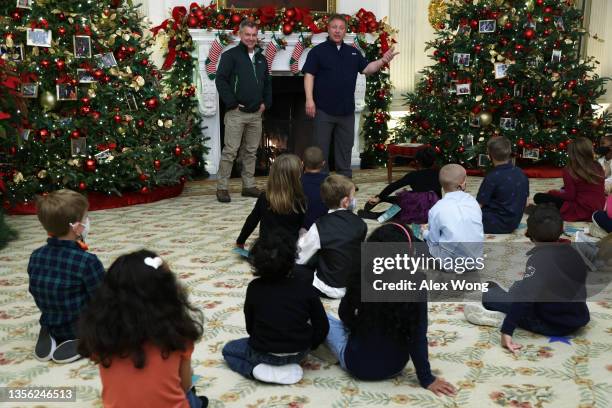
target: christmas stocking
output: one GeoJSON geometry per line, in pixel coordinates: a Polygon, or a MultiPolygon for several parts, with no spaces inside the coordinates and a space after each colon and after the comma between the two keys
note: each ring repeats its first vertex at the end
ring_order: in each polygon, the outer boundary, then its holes
{"type": "Polygon", "coordinates": [[[214,80],[216,76],[217,68],[217,64],[224,47],[221,43],[217,37],[212,43],[210,49],[209,54],[205,62],[206,73],[210,80],[214,80]]]}
{"type": "Polygon", "coordinates": [[[296,44],[291,57],[290,60],[290,71],[295,75],[299,74],[299,60],[305,49],[304,39],[300,37],[300,39],[296,44]]]}
{"type": "Polygon", "coordinates": [[[279,41],[275,36],[273,36],[271,42],[266,46],[265,53],[265,57],[267,61],[268,67],[268,72],[271,72],[272,66],[276,55],[278,50],[282,48],[282,46],[279,41]]]}

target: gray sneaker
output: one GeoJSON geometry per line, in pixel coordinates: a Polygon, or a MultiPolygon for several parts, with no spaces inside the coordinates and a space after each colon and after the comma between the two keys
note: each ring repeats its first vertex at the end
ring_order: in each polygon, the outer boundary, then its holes
{"type": "Polygon", "coordinates": [[[35,348],[34,355],[37,360],[44,362],[49,361],[52,357],[52,355],[56,348],[56,343],[55,339],[51,336],[47,328],[41,327],[38,338],[35,348]]]}
{"type": "Polygon", "coordinates": [[[216,193],[217,200],[222,203],[227,203],[231,202],[231,198],[229,194],[228,190],[217,190],[216,193]]]}
{"type": "Polygon", "coordinates": [[[58,345],[52,355],[53,361],[60,364],[73,362],[81,358],[81,356],[78,352],[78,347],[79,341],[76,339],[72,340],[67,340],[58,345]]]}

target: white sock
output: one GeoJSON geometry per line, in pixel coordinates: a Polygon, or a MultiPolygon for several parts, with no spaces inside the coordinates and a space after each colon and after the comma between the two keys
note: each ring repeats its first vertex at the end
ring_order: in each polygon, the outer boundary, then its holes
{"type": "Polygon", "coordinates": [[[505,314],[501,312],[488,310],[478,303],[466,303],[464,307],[464,315],[467,320],[472,324],[496,327],[500,327],[505,317],[505,314]]]}
{"type": "Polygon", "coordinates": [[[303,378],[303,370],[299,364],[289,364],[280,366],[276,366],[265,364],[258,364],[253,370],[253,376],[257,379],[263,382],[288,385],[297,383],[303,378]]]}

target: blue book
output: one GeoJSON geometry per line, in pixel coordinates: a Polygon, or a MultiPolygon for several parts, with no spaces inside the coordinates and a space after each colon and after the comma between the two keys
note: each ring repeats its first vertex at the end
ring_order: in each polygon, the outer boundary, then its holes
{"type": "Polygon", "coordinates": [[[196,374],[192,375],[192,385],[195,385],[201,377],[200,375],[194,375],[196,374]]]}
{"type": "Polygon", "coordinates": [[[383,223],[389,220],[399,213],[401,211],[401,207],[399,205],[395,204],[394,204],[385,212],[380,216],[376,219],[379,223],[383,223]]]}
{"type": "Polygon", "coordinates": [[[245,258],[249,258],[250,256],[250,252],[247,250],[243,248],[236,247],[232,249],[232,252],[237,254],[245,258]]]}
{"type": "Polygon", "coordinates": [[[411,224],[411,226],[412,232],[414,237],[422,240],[422,236],[421,225],[419,224],[411,224]]]}

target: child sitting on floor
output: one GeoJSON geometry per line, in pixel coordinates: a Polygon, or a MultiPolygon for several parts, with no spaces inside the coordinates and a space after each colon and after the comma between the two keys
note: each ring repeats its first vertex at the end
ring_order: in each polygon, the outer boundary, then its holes
{"type": "Polygon", "coordinates": [[[510,160],[512,151],[510,141],[505,137],[499,136],[490,138],[487,144],[487,150],[494,167],[486,176],[482,182],[476,198],[482,209],[484,234],[508,234],[513,232],[519,225],[525,209],[529,195],[529,182],[522,170],[514,166],[510,160]]]}
{"type": "Polygon", "coordinates": [[[224,346],[222,353],[230,368],[248,378],[270,383],[292,384],[301,380],[303,373],[299,363],[311,350],[315,349],[324,341],[329,329],[323,305],[311,285],[305,284],[291,275],[295,260],[296,250],[295,242],[282,237],[270,235],[257,241],[253,247],[250,260],[256,277],[248,286],[244,304],[244,310],[246,329],[249,337],[231,341],[224,346]]]}
{"type": "MultiPolygon", "coordinates": [[[[427,333],[428,323],[426,300],[418,302],[361,302],[361,273],[354,273],[349,276],[346,295],[342,299],[338,310],[339,320],[328,314],[330,329],[326,343],[338,359],[342,368],[358,379],[374,381],[392,378],[402,373],[408,361],[412,359],[420,385],[439,395],[455,395],[455,388],[443,379],[432,374],[429,362],[427,333]]],[[[367,242],[410,242],[410,233],[402,224],[391,223],[379,227],[370,236],[367,242]]]]}
{"type": "Polygon", "coordinates": [[[282,154],[276,158],[270,170],[266,189],[258,198],[253,209],[247,218],[236,242],[237,246],[243,248],[246,241],[258,224],[260,225],[259,236],[265,239],[268,235],[281,233],[290,240],[297,241],[300,228],[303,224],[305,215],[306,201],[300,179],[302,163],[296,155],[290,154],[282,154]]]}
{"type": "Polygon", "coordinates": [[[312,285],[324,296],[332,298],[339,298],[344,297],[347,275],[360,270],[360,245],[365,239],[367,232],[367,226],[362,219],[353,213],[356,205],[355,196],[355,184],[348,178],[341,175],[331,175],[326,178],[321,187],[321,194],[324,202],[330,209],[328,213],[317,220],[305,234],[301,236],[298,242],[298,258],[295,271],[296,276],[312,285]]]}
{"type": "Polygon", "coordinates": [[[481,209],[477,201],[469,194],[465,192],[467,176],[466,171],[463,167],[457,164],[447,164],[440,169],[440,182],[445,193],[444,197],[431,208],[428,215],[428,229],[423,231],[423,236],[431,256],[437,258],[475,258],[482,257],[484,235],[483,230],[481,209]]]}
{"type": "Polygon", "coordinates": [[[560,190],[552,190],[547,193],[537,193],[534,197],[534,204],[551,203],[555,204],[560,211],[564,221],[590,221],[593,213],[603,209],[605,201],[604,171],[599,163],[594,158],[592,142],[584,137],[579,137],[567,145],[568,164],[563,170],[564,187],[560,190]]]}
{"type": "Polygon", "coordinates": [[[369,198],[363,210],[358,211],[358,215],[363,218],[370,219],[377,219],[384,212],[375,212],[371,211],[375,206],[381,202],[385,202],[393,204],[399,204],[399,194],[391,196],[394,191],[407,186],[411,186],[411,191],[415,192],[424,193],[432,191],[437,195],[438,199],[442,197],[441,187],[439,179],[439,169],[434,167],[436,155],[435,150],[430,146],[420,150],[416,154],[416,159],[418,170],[409,172],[400,179],[388,185],[377,195],[369,198]]]}
{"type": "Polygon", "coordinates": [[[585,301],[586,294],[585,287],[587,267],[579,253],[568,243],[557,243],[563,231],[563,221],[557,208],[549,204],[536,206],[527,221],[527,236],[535,243],[535,247],[530,251],[523,279],[514,283],[508,292],[493,282],[489,282],[488,292],[483,293],[482,304],[466,304],[464,311],[466,319],[473,324],[497,327],[501,326],[501,345],[516,354],[522,346],[513,342],[512,335],[517,327],[548,336],[565,336],[585,326],[590,320],[588,307],[585,301]],[[545,302],[551,298],[568,300],[560,302],[545,302]]]}
{"type": "Polygon", "coordinates": [[[328,209],[321,197],[321,185],[328,174],[321,171],[325,166],[325,162],[322,150],[318,147],[312,146],[305,149],[303,157],[304,173],[301,179],[304,192],[307,199],[307,205],[305,218],[303,228],[307,231],[317,219],[326,214],[328,209]]]}
{"type": "Polygon", "coordinates": [[[156,253],[146,250],[141,250],[118,257],[110,267],[101,286],[82,315],[79,324],[80,343],[79,352],[99,364],[100,376],[102,384],[102,402],[105,407],[160,407],[203,408],[208,405],[207,397],[197,397],[192,387],[191,357],[195,343],[202,335],[201,313],[189,303],[186,291],[179,285],[174,274],[156,253]]]}
{"type": "Polygon", "coordinates": [[[37,212],[38,218],[49,236],[46,245],[37,249],[31,254],[28,266],[29,290],[41,312],[40,321],[40,331],[34,352],[35,358],[41,361],[53,360],[58,363],[68,363],[81,358],[77,350],[78,342],[75,327],[82,309],[86,307],[104,277],[104,268],[97,256],[87,251],[84,242],[89,231],[88,202],[86,197],[74,191],[63,189],[41,196],[37,202],[37,212]]]}

